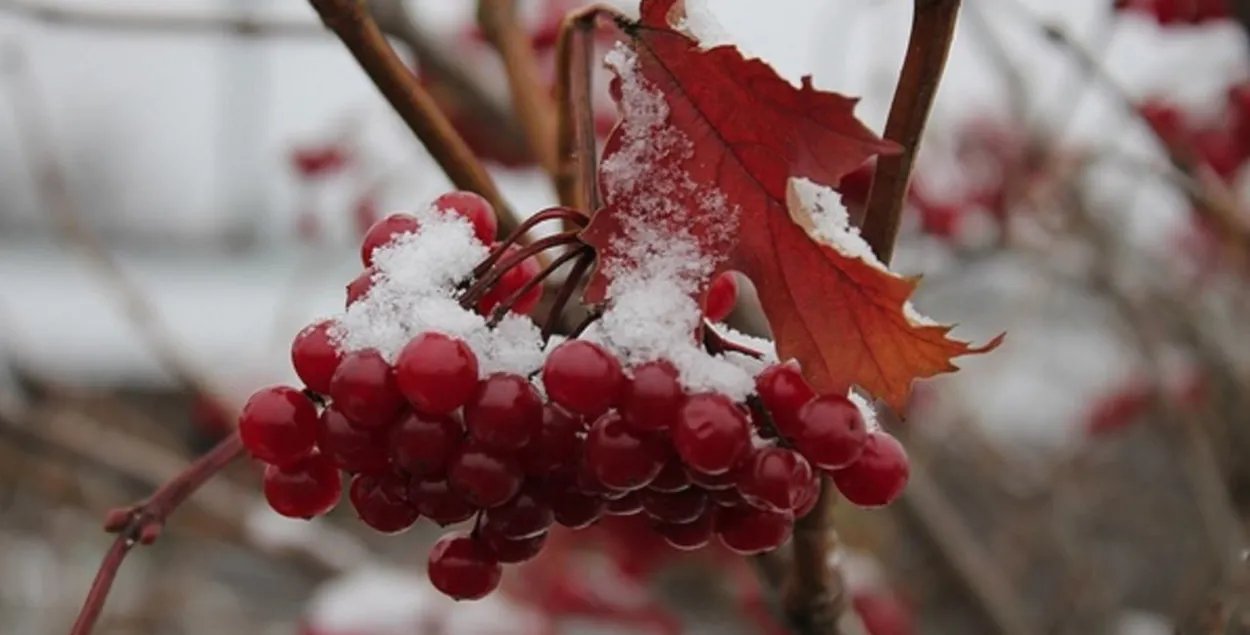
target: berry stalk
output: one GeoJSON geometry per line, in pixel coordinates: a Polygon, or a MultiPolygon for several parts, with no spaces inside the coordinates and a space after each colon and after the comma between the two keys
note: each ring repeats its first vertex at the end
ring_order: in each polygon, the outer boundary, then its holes
{"type": "MultiPolygon", "coordinates": [[[[558,269],[571,260],[578,259],[585,260],[589,252],[589,248],[585,246],[579,246],[568,250],[554,260],[543,269],[539,273],[513,292],[493,311],[488,323],[492,327],[496,326],[518,301],[534,288],[540,285],[558,269]]],[[[564,306],[553,307],[551,312],[558,317],[564,306]]],[[[570,279],[575,286],[581,275],[575,277],[571,275],[570,279]]],[[[578,269],[576,265],[572,273],[577,273],[578,269]]],[[[569,282],[567,280],[564,286],[568,286],[569,282]]]]}
{"type": "MultiPolygon", "coordinates": [[[[566,232],[544,238],[513,252],[501,260],[485,275],[479,278],[462,296],[460,301],[462,306],[466,308],[470,307],[499,282],[500,278],[511,269],[519,265],[530,257],[553,248],[580,242],[576,232],[566,232]]],[[[509,247],[504,245],[495,251],[499,252],[505,250],[509,247]]]]}

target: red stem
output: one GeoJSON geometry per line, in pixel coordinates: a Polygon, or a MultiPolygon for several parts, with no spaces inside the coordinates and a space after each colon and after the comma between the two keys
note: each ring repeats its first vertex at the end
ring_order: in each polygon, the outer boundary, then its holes
{"type": "Polygon", "coordinates": [[[540,223],[552,219],[561,219],[572,223],[577,227],[583,227],[588,220],[585,216],[571,209],[555,207],[534,214],[521,223],[507,238],[500,242],[487,258],[474,269],[473,276],[479,278],[487,273],[507,250],[510,245],[516,244],[525,233],[540,223]]]}
{"type": "Polygon", "coordinates": [[[536,254],[555,247],[580,242],[577,232],[565,232],[538,240],[531,244],[517,250],[502,260],[486,275],[480,278],[465,292],[460,301],[463,308],[469,308],[496,284],[503,275],[526,259],[536,254]]]}
{"type": "Polygon", "coordinates": [[[705,347],[710,353],[715,354],[726,352],[735,352],[752,357],[756,359],[764,359],[764,353],[745,346],[727,339],[713,328],[711,322],[705,320],[704,329],[704,343],[705,347]]]}
{"type": "Polygon", "coordinates": [[[545,343],[554,331],[565,308],[586,272],[594,261],[593,252],[588,252],[576,263],[556,296],[542,330],[542,337],[545,343]]]}
{"type": "Polygon", "coordinates": [[[541,284],[560,267],[567,262],[575,258],[583,258],[588,254],[589,246],[582,245],[569,250],[554,260],[537,275],[528,281],[504,300],[494,310],[488,324],[492,328],[498,324],[519,299],[535,287],[541,284]]]}

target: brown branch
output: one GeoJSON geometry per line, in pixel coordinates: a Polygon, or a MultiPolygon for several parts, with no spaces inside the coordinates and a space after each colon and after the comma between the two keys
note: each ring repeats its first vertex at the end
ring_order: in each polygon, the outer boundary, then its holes
{"type": "Polygon", "coordinates": [[[457,188],[477,193],[491,202],[500,218],[500,229],[506,233],[515,221],[515,216],[482,163],[459,134],[431,96],[420,85],[413,74],[399,57],[367,10],[364,0],[309,0],[326,26],[337,35],[390,104],[421,142],[457,188]]]}
{"type": "Polygon", "coordinates": [[[889,113],[884,137],[903,146],[898,156],[879,156],[867,204],[863,229],[864,238],[883,262],[890,261],[899,228],[907,191],[919,146],[947,59],[961,2],[957,0],[915,0],[913,19],[906,55],[889,113]]]}
{"type": "Polygon", "coordinates": [[[790,572],[783,587],[783,604],[791,629],[798,635],[823,635],[840,633],[839,620],[848,603],[844,580],[830,567],[830,554],[836,550],[837,538],[832,526],[832,511],[837,498],[836,488],[826,476],[822,481],[820,498],[811,513],[797,521],[794,531],[790,572]]]}
{"type": "Polygon", "coordinates": [[[591,36],[600,17],[615,17],[615,10],[591,6],[568,15],[562,23],[557,44],[557,74],[556,101],[558,116],[556,186],[561,204],[589,214],[599,207],[596,167],[596,140],[594,132],[594,114],[592,106],[594,40],[591,36]]]}
{"type": "Polygon", "coordinates": [[[555,181],[557,172],[555,106],[541,72],[531,40],[519,18],[515,0],[478,0],[478,22],[484,34],[501,56],[507,74],[513,107],[519,119],[530,150],[540,165],[555,181]]]}

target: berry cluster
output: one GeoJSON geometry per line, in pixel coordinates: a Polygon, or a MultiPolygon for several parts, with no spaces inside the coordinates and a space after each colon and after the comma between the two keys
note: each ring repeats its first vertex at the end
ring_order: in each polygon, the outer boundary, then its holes
{"type": "Polygon", "coordinates": [[[1116,11],[1141,13],[1153,16],[1160,26],[1166,26],[1186,24],[1198,24],[1210,21],[1226,19],[1230,16],[1230,8],[1228,0],[1114,0],[1113,6],[1116,11]]]}
{"type": "MultiPolygon", "coordinates": [[[[552,524],[582,530],[607,515],[645,514],[655,531],[677,550],[696,550],[714,539],[738,554],[755,554],[777,548],[789,538],[794,522],[815,507],[825,473],[849,502],[864,506],[885,505],[898,496],[907,480],[908,464],[900,443],[865,419],[861,406],[842,394],[816,395],[794,364],[759,364],[751,393],[734,397],[706,387],[689,388],[677,364],[667,359],[628,360],[590,335],[545,346],[529,371],[499,370],[498,355],[468,326],[464,336],[424,327],[392,351],[344,346],[340,323],[329,319],[304,328],[293,341],[291,361],[305,389],[275,385],[252,395],[238,420],[243,444],[265,466],[263,491],[272,509],[288,517],[309,518],[327,513],[338,504],[346,475],[349,501],[362,522],[381,533],[398,533],[424,517],[443,527],[472,520],[472,531],[447,534],[430,550],[428,572],[434,586],[455,599],[479,599],[498,587],[502,564],[528,561],[541,552],[552,524]]],[[[449,325],[479,324],[490,313],[485,329],[501,330],[498,313],[531,309],[530,293],[546,273],[520,266],[527,254],[506,255],[514,247],[507,241],[456,285],[460,306],[473,320],[451,319],[449,325]],[[512,264],[489,275],[491,261],[512,264]]],[[[380,249],[397,249],[398,237],[425,232],[418,217],[394,215],[380,221],[363,240],[362,260],[373,272],[348,286],[349,304],[378,302],[388,289],[373,286],[380,249]]],[[[466,219],[481,244],[494,236],[495,218],[487,202],[455,192],[436,200],[432,209],[466,219]]],[[[737,281],[730,273],[714,279],[701,317],[722,320],[737,301],[737,281]]]]}
{"type": "Polygon", "coordinates": [[[1227,87],[1224,111],[1209,121],[1197,121],[1178,106],[1163,99],[1149,99],[1138,106],[1139,113],[1171,153],[1183,161],[1204,163],[1227,182],[1232,182],[1250,158],[1250,82],[1240,82],[1227,87]]]}

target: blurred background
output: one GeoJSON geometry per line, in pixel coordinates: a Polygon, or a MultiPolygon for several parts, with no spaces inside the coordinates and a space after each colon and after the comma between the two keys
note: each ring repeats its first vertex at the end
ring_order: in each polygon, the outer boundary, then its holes
{"type": "MultiPolygon", "coordinates": [[[[1250,155],[1249,11],[1242,0],[967,0],[913,185],[895,268],[926,275],[916,304],[974,342],[1008,330],[1007,342],[992,354],[962,361],[962,372],[920,384],[907,417],[889,424],[912,453],[912,482],[904,498],[885,511],[837,510],[843,570],[862,634],[1203,634],[1250,632],[1244,533],[1249,514],[1250,242],[1246,162],[1250,155]]],[[[289,367],[290,337],[309,320],[339,311],[364,230],[386,213],[422,206],[451,186],[306,2],[295,0],[0,0],[0,623],[9,635],[67,632],[111,537],[99,530],[106,510],[144,497],[234,425],[209,392],[241,398],[260,385],[296,379],[289,367]]],[[[181,508],[160,542],[128,558],[96,633],[306,633],[310,635],[518,635],[556,633],[780,633],[748,564],[716,553],[677,557],[627,521],[555,540],[540,560],[507,573],[504,595],[454,607],[424,581],[425,547],[438,533],[428,526],[391,538],[363,529],[348,508],[310,524],[282,519],[262,504],[256,468],[241,461],[181,508]]],[[[818,87],[861,97],[858,116],[880,132],[906,44],[912,2],[894,0],[717,0],[706,3],[731,39],[793,81],[809,73],[818,87]]],[[[373,0],[373,13],[484,158],[517,211],[532,212],[556,202],[548,182],[529,157],[510,114],[502,64],[477,30],[468,0],[373,0]]],[[[554,25],[576,0],[521,1],[542,63],[552,65],[554,25]]],[[[749,292],[732,315],[735,326],[761,334],[766,329],[749,292]]],[[[596,97],[600,133],[611,126],[615,111],[602,93],[596,97]]],[[[853,202],[857,183],[848,177],[841,190],[853,202]]]]}

